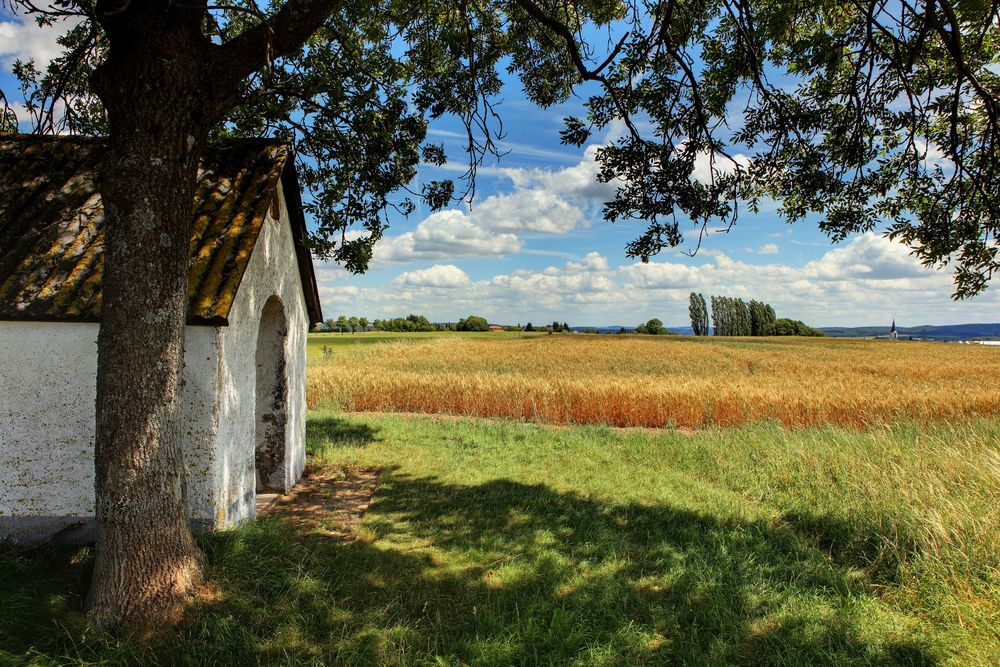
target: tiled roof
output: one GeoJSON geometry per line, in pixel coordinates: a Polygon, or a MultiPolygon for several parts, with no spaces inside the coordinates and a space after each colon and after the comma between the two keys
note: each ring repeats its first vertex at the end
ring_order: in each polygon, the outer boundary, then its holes
{"type": "MultiPolygon", "coordinates": [[[[100,320],[104,222],[102,201],[96,187],[96,168],[105,144],[99,139],[70,137],[0,136],[0,319],[95,321],[100,320]]],[[[260,140],[238,140],[206,152],[199,169],[199,180],[195,195],[188,310],[188,323],[225,324],[269,207],[277,195],[277,184],[282,180],[297,248],[297,257],[311,322],[322,320],[309,251],[302,244],[305,233],[297,182],[289,148],[279,142],[260,140]]]]}

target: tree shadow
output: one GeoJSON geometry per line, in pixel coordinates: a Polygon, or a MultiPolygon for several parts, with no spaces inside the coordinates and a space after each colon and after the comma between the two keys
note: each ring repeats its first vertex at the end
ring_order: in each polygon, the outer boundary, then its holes
{"type": "Polygon", "coordinates": [[[374,442],[378,441],[378,429],[363,423],[353,422],[342,418],[311,415],[306,422],[306,441],[307,451],[311,454],[319,454],[326,448],[331,446],[340,447],[348,446],[363,447],[374,442]]]}
{"type": "Polygon", "coordinates": [[[890,540],[869,522],[852,521],[844,517],[826,513],[796,511],[784,513],[782,517],[801,539],[827,554],[833,562],[845,567],[864,571],[871,582],[887,585],[898,584],[907,563],[919,554],[920,547],[916,539],[897,523],[894,517],[885,517],[885,525],[895,526],[894,537],[890,540]]]}
{"type": "MultiPolygon", "coordinates": [[[[308,566],[267,568],[247,576],[257,583],[273,579],[255,594],[267,600],[297,590],[287,609],[296,620],[294,635],[332,662],[409,663],[443,657],[458,664],[598,664],[934,664],[934,659],[923,646],[862,625],[854,604],[864,591],[787,525],[760,521],[727,521],[676,507],[610,503],[574,493],[501,479],[471,486],[448,484],[434,478],[413,478],[391,470],[384,477],[364,525],[370,537],[345,544],[308,531],[293,540],[310,555],[308,566]],[[332,650],[330,637],[341,637],[332,650]]],[[[242,566],[228,560],[242,541],[268,540],[264,533],[217,536],[212,555],[230,573],[242,566]]],[[[276,660],[291,648],[277,641],[252,659],[276,660]]],[[[214,616],[233,602],[231,597],[206,614],[214,616]]],[[[257,543],[249,550],[260,556],[267,548],[257,543]]],[[[276,543],[272,556],[282,558],[282,546],[276,543]]],[[[233,592],[237,599],[245,590],[240,583],[233,592]]]]}
{"type": "Polygon", "coordinates": [[[32,644],[31,635],[12,633],[0,649],[11,650],[11,636],[29,637],[12,646],[56,659],[82,656],[114,662],[139,655],[170,663],[463,664],[755,664],[935,664],[929,649],[858,612],[862,589],[784,522],[724,519],[673,506],[610,502],[542,485],[498,479],[475,485],[456,485],[431,477],[415,478],[390,469],[384,475],[363,527],[354,540],[331,539],[321,526],[293,525],[274,517],[239,530],[203,536],[212,593],[191,609],[188,620],[169,641],[138,649],[131,644],[69,644],[63,632],[32,644]]]}

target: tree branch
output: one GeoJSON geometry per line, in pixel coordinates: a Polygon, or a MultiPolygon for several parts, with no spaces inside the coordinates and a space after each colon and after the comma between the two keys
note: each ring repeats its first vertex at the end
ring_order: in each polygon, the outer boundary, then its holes
{"type": "Polygon", "coordinates": [[[633,124],[627,109],[621,101],[615,89],[600,72],[611,63],[623,47],[627,34],[622,39],[611,54],[598,68],[591,70],[586,65],[575,37],[571,30],[559,20],[551,16],[540,7],[530,0],[515,0],[515,2],[533,18],[558,35],[564,40],[568,53],[583,81],[595,81],[601,84],[611,97],[632,137],[637,141],[641,140],[641,136],[633,124]]]}
{"type": "Polygon", "coordinates": [[[288,0],[281,9],[270,18],[220,46],[216,47],[214,66],[217,79],[230,85],[241,81],[254,72],[262,69],[275,59],[290,53],[304,44],[308,38],[322,26],[325,20],[342,6],[342,0],[288,0]]]}

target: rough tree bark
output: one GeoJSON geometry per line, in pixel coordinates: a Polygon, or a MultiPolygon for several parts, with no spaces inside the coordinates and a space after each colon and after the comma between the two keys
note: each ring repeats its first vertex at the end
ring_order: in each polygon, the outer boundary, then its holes
{"type": "Polygon", "coordinates": [[[111,56],[93,75],[92,84],[109,114],[109,146],[98,179],[106,216],[102,317],[98,343],[95,462],[96,476],[96,563],[87,607],[92,621],[103,627],[128,632],[175,624],[186,598],[200,575],[201,558],[190,531],[185,499],[180,412],[192,209],[198,157],[207,132],[200,92],[207,43],[200,31],[204,7],[166,8],[135,2],[127,13],[106,15],[103,22],[112,45],[111,56]]]}
{"type": "Polygon", "coordinates": [[[109,58],[94,71],[90,83],[107,111],[109,123],[108,150],[100,168],[99,185],[106,216],[102,317],[98,345],[95,460],[96,524],[96,560],[87,606],[91,621],[104,628],[126,633],[168,628],[175,624],[201,572],[201,557],[190,532],[185,498],[180,393],[182,382],[192,208],[198,161],[209,131],[239,102],[246,77],[302,44],[337,6],[340,0],[289,0],[268,21],[246,31],[225,45],[215,45],[202,33],[208,0],[98,0],[95,13],[108,38],[109,58]]]}

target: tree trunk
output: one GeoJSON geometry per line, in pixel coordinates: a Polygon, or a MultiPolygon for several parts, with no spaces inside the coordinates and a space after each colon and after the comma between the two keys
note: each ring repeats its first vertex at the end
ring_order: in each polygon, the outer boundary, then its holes
{"type": "Polygon", "coordinates": [[[109,148],[101,167],[99,184],[106,215],[102,314],[98,345],[95,460],[96,480],[96,563],[87,605],[91,620],[102,627],[129,633],[173,626],[200,575],[201,557],[190,532],[185,495],[180,391],[183,383],[183,363],[192,209],[198,155],[204,142],[204,119],[199,116],[199,87],[205,47],[197,8],[173,9],[153,3],[131,3],[129,10],[103,22],[111,43],[111,58],[97,70],[91,82],[109,114],[109,148]]]}

